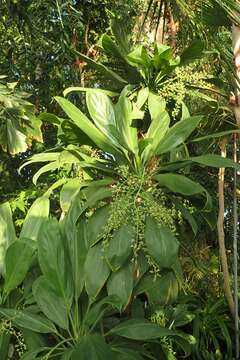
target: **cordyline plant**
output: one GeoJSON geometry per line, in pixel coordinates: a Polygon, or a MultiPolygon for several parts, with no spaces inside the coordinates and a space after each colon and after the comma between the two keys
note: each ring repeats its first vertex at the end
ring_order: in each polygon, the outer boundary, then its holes
{"type": "MultiPolygon", "coordinates": [[[[167,357],[168,353],[161,339],[168,337],[187,355],[194,343],[194,338],[185,333],[155,324],[145,319],[147,315],[145,301],[152,310],[176,300],[182,281],[181,268],[178,257],[179,244],[177,230],[178,222],[185,218],[196,233],[197,225],[193,214],[197,212],[208,219],[211,215],[211,198],[204,187],[184,175],[192,164],[217,167],[235,167],[239,170],[239,165],[215,155],[189,156],[186,142],[202,140],[190,138],[194,130],[205,120],[200,116],[190,116],[186,108],[182,112],[182,119],[170,127],[170,118],[161,98],[150,91],[144,101],[135,98],[130,87],[126,87],[114,103],[104,90],[86,89],[86,103],[91,120],[66,98],[56,97],[57,102],[68,116],[68,134],[73,130],[81,146],[69,145],[63,150],[34,155],[27,164],[38,162],[49,162],[36,173],[35,180],[44,172],[54,170],[65,165],[77,165],[81,172],[81,177],[59,180],[51,189],[64,184],[60,194],[60,201],[63,212],[60,221],[48,219],[50,190],[32,206],[26,219],[19,239],[5,247],[3,265],[5,282],[2,292],[1,315],[17,327],[33,332],[37,338],[37,345],[28,344],[28,351],[21,359],[45,358],[73,359],[106,359],[114,356],[118,359],[154,359],[157,352],[167,357]],[[12,292],[23,281],[30,266],[36,270],[33,276],[26,280],[27,292],[16,302],[8,302],[12,292]],[[26,263],[25,268],[20,261],[12,267],[17,252],[26,263]],[[149,114],[143,111],[147,101],[149,114]],[[39,334],[52,334],[43,338],[39,334]]],[[[60,136],[63,140],[67,121],[51,115],[51,120],[58,124],[60,136]]],[[[213,136],[225,135],[221,133],[213,136]]]]}

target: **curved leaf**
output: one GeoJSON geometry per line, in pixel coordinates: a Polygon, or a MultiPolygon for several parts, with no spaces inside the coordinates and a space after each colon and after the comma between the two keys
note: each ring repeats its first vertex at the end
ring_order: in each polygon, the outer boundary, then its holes
{"type": "Polygon", "coordinates": [[[171,231],[166,225],[160,224],[154,219],[148,216],[147,215],[145,225],[145,239],[146,249],[149,254],[156,262],[160,268],[170,268],[175,261],[177,257],[178,253],[179,244],[177,240],[171,231]]]}
{"type": "Polygon", "coordinates": [[[0,204],[0,274],[3,274],[5,271],[5,265],[4,260],[6,251],[10,244],[14,242],[16,239],[16,235],[14,226],[12,218],[12,213],[10,205],[7,201],[6,203],[0,204]]]}
{"type": "Polygon", "coordinates": [[[103,256],[103,244],[99,244],[89,249],[86,260],[84,269],[85,279],[85,284],[86,290],[91,299],[95,299],[98,294],[101,290],[105,283],[110,273],[110,270],[103,256]]]}
{"type": "Polygon", "coordinates": [[[135,231],[135,227],[130,224],[125,224],[120,226],[119,230],[114,231],[113,235],[109,242],[105,251],[105,256],[108,263],[112,270],[115,271],[119,270],[120,268],[126,261],[131,256],[132,250],[131,246],[136,236],[135,231]]]}
{"type": "Polygon", "coordinates": [[[40,315],[33,313],[30,312],[26,310],[20,310],[12,309],[0,308],[0,314],[6,318],[11,321],[18,327],[28,329],[38,333],[56,333],[56,329],[54,325],[46,318],[40,315]]]}
{"type": "Polygon", "coordinates": [[[107,282],[107,287],[108,295],[114,295],[119,298],[119,301],[121,305],[120,310],[123,306],[125,309],[129,302],[130,301],[133,288],[133,267],[131,263],[127,263],[126,265],[116,272],[113,272],[109,278],[107,282]]]}
{"type": "Polygon", "coordinates": [[[198,125],[202,119],[202,116],[194,116],[196,117],[191,117],[180,121],[175,124],[176,125],[172,126],[164,137],[160,142],[156,150],[156,154],[159,155],[167,152],[175,148],[183,143],[190,135],[195,129],[198,125]]]}
{"type": "Polygon", "coordinates": [[[47,196],[43,196],[41,197],[36,199],[30,208],[28,212],[24,221],[24,223],[20,233],[20,237],[31,238],[29,239],[36,240],[39,234],[42,223],[48,218],[49,214],[50,203],[48,198],[47,196]]]}
{"type": "Polygon", "coordinates": [[[65,305],[62,300],[62,298],[56,295],[51,286],[51,285],[44,276],[40,276],[33,284],[33,294],[36,302],[41,310],[47,318],[63,329],[68,329],[68,321],[67,310],[65,305]]]}
{"type": "Polygon", "coordinates": [[[5,260],[6,272],[5,274],[4,293],[6,296],[20,284],[24,279],[28,271],[32,261],[34,253],[36,249],[36,243],[29,239],[19,239],[12,243],[8,248],[6,252],[5,260]]]}

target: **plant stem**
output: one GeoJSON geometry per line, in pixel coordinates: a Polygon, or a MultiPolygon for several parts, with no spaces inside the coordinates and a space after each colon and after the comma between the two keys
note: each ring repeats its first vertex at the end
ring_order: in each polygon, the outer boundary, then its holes
{"type": "MultiPolygon", "coordinates": [[[[231,314],[234,319],[234,314],[235,314],[233,297],[231,292],[230,277],[228,266],[225,243],[224,224],[224,207],[225,209],[224,200],[224,186],[225,172],[225,168],[219,168],[218,185],[219,207],[219,211],[217,223],[218,236],[219,248],[219,253],[221,265],[222,267],[224,284],[223,288],[224,292],[231,314]]],[[[227,141],[225,137],[221,143],[220,147],[221,149],[221,153],[222,157],[226,157],[226,143],[227,141]]]]}

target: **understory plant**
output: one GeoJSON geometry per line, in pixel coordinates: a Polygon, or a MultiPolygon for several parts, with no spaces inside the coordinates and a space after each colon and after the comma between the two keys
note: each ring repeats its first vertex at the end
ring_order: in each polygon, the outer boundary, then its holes
{"type": "MultiPolygon", "coordinates": [[[[178,254],[181,241],[178,230],[182,221],[188,221],[194,234],[197,230],[196,215],[201,216],[211,224],[213,216],[210,195],[202,185],[191,179],[191,165],[240,168],[238,164],[214,154],[190,156],[191,142],[202,140],[194,138],[194,131],[205,119],[201,116],[191,116],[184,105],[178,122],[171,125],[171,118],[161,97],[149,91],[148,96],[140,101],[132,92],[132,87],[126,86],[119,97],[98,89],[86,89],[86,104],[89,117],[65,98],[55,97],[68,119],[45,114],[57,125],[59,135],[64,140],[74,130],[75,144],[62,145],[53,151],[35,155],[26,163],[47,162],[35,175],[34,182],[42,174],[66,166],[74,168],[74,177],[60,179],[41,197],[35,201],[28,213],[18,239],[11,224],[9,205],[2,205],[0,221],[5,225],[7,217],[12,236],[4,241],[2,256],[3,280],[0,314],[8,322],[2,336],[7,336],[7,325],[16,328],[22,334],[27,350],[22,352],[21,359],[84,359],[101,360],[113,357],[121,360],[128,359],[173,359],[177,350],[184,356],[190,356],[197,340],[186,330],[182,331],[178,328],[193,320],[192,312],[184,319],[177,321],[178,308],[167,306],[175,305],[182,286],[183,276],[178,254]],[[60,196],[61,214],[59,220],[49,217],[49,196],[57,187],[61,187],[60,196]],[[63,132],[69,122],[68,133],[63,132]],[[144,111],[147,102],[149,111],[144,111]]],[[[8,228],[3,228],[3,240],[9,232],[8,228]]]]}

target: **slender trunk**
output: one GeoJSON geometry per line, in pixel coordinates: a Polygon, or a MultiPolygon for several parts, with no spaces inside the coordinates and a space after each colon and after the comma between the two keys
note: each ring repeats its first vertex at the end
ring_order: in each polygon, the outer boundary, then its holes
{"type": "MultiPolygon", "coordinates": [[[[234,220],[233,243],[233,258],[234,266],[233,264],[234,282],[234,296],[235,312],[234,316],[235,324],[235,340],[236,350],[235,348],[236,359],[239,359],[239,319],[238,296],[238,222],[237,199],[237,172],[235,168],[234,173],[234,179],[233,202],[233,214],[234,220]]],[[[233,24],[232,29],[232,36],[234,59],[235,68],[236,76],[236,84],[235,93],[234,110],[237,126],[240,127],[240,26],[233,24]]],[[[238,141],[238,137],[235,133],[234,138],[234,161],[237,162],[238,160],[237,155],[238,141]]]]}
{"type": "MultiPolygon", "coordinates": [[[[225,168],[219,168],[218,184],[219,206],[219,211],[217,225],[218,234],[219,250],[220,260],[223,273],[224,289],[224,293],[231,313],[234,318],[235,310],[234,303],[231,290],[231,285],[230,276],[228,268],[228,263],[227,259],[225,243],[224,224],[224,211],[225,207],[224,202],[224,186],[225,168]]],[[[220,146],[221,150],[221,155],[226,158],[226,139],[223,139],[220,146]]]]}

